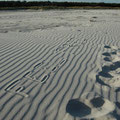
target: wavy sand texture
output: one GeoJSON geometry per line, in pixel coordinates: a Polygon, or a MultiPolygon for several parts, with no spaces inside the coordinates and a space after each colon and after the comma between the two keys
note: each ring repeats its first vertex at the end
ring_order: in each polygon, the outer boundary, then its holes
{"type": "Polygon", "coordinates": [[[31,11],[1,11],[0,14],[0,120],[69,120],[92,119],[100,120],[115,119],[120,119],[120,33],[120,10],[69,10],[31,11]],[[93,93],[91,94],[85,94],[87,93],[93,93]]]}

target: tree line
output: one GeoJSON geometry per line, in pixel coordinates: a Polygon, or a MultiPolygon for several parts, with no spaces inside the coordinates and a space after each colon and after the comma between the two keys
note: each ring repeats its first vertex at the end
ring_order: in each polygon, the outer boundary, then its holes
{"type": "Polygon", "coordinates": [[[43,1],[0,1],[0,7],[25,7],[40,6],[38,7],[50,6],[55,7],[53,6],[58,7],[75,7],[73,6],[79,7],[83,7],[87,6],[96,7],[96,6],[103,7],[120,7],[120,4],[114,3],[93,3],[79,2],[57,2],[43,1]]]}

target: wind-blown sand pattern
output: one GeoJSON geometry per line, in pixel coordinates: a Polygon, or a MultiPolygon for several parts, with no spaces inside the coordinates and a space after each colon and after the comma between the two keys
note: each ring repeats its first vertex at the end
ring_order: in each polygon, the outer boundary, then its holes
{"type": "Polygon", "coordinates": [[[61,10],[39,11],[27,11],[1,11],[0,14],[0,120],[78,120],[82,119],[89,120],[115,120],[120,119],[120,33],[120,10],[61,10]]]}

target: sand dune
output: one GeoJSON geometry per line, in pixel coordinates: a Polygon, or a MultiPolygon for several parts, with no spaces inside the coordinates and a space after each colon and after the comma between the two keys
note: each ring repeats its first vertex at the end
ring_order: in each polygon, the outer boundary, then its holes
{"type": "Polygon", "coordinates": [[[118,10],[61,10],[39,11],[31,11],[1,11],[0,14],[0,120],[78,120],[82,119],[109,120],[120,120],[120,34],[119,36],[120,30],[120,11],[118,10]]]}

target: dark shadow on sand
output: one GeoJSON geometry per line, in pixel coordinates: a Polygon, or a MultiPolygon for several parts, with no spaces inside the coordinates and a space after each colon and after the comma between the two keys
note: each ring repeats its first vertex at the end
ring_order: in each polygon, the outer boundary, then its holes
{"type": "Polygon", "coordinates": [[[91,108],[86,105],[78,100],[79,99],[73,99],[69,101],[66,107],[66,112],[75,117],[83,117],[90,114],[91,112],[91,108]]]}

